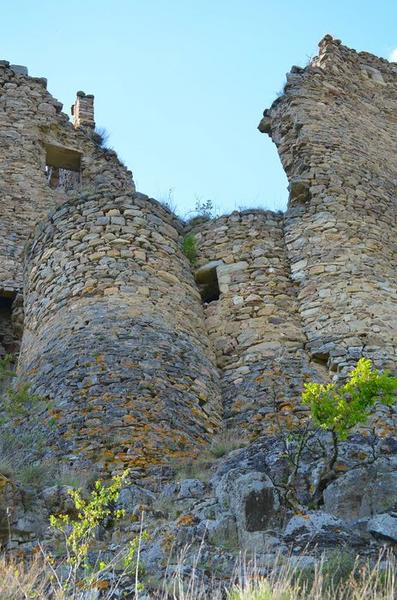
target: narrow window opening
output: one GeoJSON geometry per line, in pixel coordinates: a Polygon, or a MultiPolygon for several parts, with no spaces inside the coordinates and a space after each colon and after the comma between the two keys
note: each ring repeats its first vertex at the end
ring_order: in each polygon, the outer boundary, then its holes
{"type": "Polygon", "coordinates": [[[213,261],[197,270],[195,274],[195,279],[204,305],[218,300],[220,296],[220,292],[217,271],[217,266],[222,263],[219,261],[213,261]]]}
{"type": "Polygon", "coordinates": [[[329,359],[329,353],[319,351],[317,352],[312,353],[311,357],[313,361],[314,362],[325,367],[329,366],[328,365],[329,359]]]}
{"type": "Polygon", "coordinates": [[[79,189],[81,184],[81,153],[64,147],[47,144],[46,147],[46,162],[45,173],[49,187],[57,191],[67,192],[79,189]]]}
{"type": "Polygon", "coordinates": [[[16,293],[8,292],[0,292],[0,359],[7,355],[17,356],[19,351],[21,335],[21,329],[19,326],[19,320],[18,301],[16,301],[17,296],[16,293]]]}

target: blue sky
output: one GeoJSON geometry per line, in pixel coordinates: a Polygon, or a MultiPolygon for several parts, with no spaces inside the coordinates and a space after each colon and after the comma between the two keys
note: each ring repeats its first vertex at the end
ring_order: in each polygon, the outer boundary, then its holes
{"type": "Polygon", "coordinates": [[[0,58],[28,66],[31,75],[48,77],[48,90],[62,102],[67,113],[78,89],[95,94],[97,126],[106,128],[110,134],[109,143],[132,170],[138,190],[163,200],[171,194],[180,214],[185,215],[194,209],[196,201],[211,199],[219,213],[243,207],[286,208],[287,182],[274,147],[269,138],[256,130],[262,113],[278,95],[292,64],[303,66],[316,51],[319,40],[327,33],[340,38],[346,45],[388,58],[397,47],[397,0],[273,1],[255,0],[70,0],[66,2],[15,0],[1,5],[0,58]]]}

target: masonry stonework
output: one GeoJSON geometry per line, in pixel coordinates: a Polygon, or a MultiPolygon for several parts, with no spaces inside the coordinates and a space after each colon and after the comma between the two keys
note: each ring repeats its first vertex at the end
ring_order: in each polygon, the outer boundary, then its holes
{"type": "Polygon", "coordinates": [[[211,438],[220,425],[221,407],[218,377],[214,357],[204,332],[203,308],[188,262],[181,250],[180,223],[163,207],[141,194],[118,195],[111,191],[88,195],[66,202],[52,214],[48,223],[39,227],[28,252],[27,277],[25,284],[25,328],[19,364],[20,377],[31,381],[35,392],[50,397],[54,403],[53,415],[59,424],[49,439],[48,448],[70,462],[90,460],[100,467],[113,471],[122,465],[137,467],[160,462],[169,456],[178,457],[188,456],[211,438]]]}
{"type": "Polygon", "coordinates": [[[284,241],[283,228],[283,215],[261,210],[238,212],[205,223],[194,228],[199,251],[196,277],[198,281],[213,264],[216,271],[220,294],[219,299],[205,304],[205,310],[207,331],[217,356],[217,363],[222,375],[222,391],[227,428],[236,427],[242,435],[245,431],[251,439],[264,432],[273,430],[276,424],[281,425],[286,419],[298,425],[300,417],[306,413],[299,404],[300,391],[305,377],[316,374],[315,366],[310,365],[304,348],[305,340],[296,298],[296,286],[291,279],[284,241]]]}
{"type": "MultiPolygon", "coordinates": [[[[186,224],[148,197],[136,193],[132,177],[113,152],[100,147],[94,128],[93,97],[79,91],[74,108],[74,126],[61,111],[62,105],[46,91],[46,82],[0,61],[0,296],[3,301],[0,319],[0,354],[14,344],[16,353],[21,332],[21,296],[23,291],[25,315],[18,373],[20,381],[30,380],[34,392],[51,398],[54,406],[42,422],[55,421],[56,427],[47,426],[47,453],[72,463],[86,463],[113,473],[126,464],[136,468],[194,455],[223,426],[251,440],[284,424],[294,428],[306,414],[299,400],[304,379],[328,380],[341,374],[362,355],[371,357],[378,367],[396,368],[397,338],[397,189],[397,66],[365,53],[355,53],[327,35],[321,43],[319,55],[304,69],[292,67],[283,95],[265,112],[259,128],[275,141],[290,183],[289,207],[284,215],[267,211],[236,212],[201,224],[186,224]],[[186,233],[194,233],[198,249],[197,264],[190,265],[182,250],[186,233]],[[210,294],[199,296],[210,281],[210,294]]],[[[389,415],[381,415],[385,425],[396,428],[389,415]]]]}
{"type": "Polygon", "coordinates": [[[319,55],[304,69],[294,67],[288,75],[284,93],[264,115],[259,128],[270,134],[277,147],[290,182],[290,201],[285,217],[285,239],[293,280],[297,283],[299,307],[310,357],[324,361],[331,370],[343,370],[363,355],[372,358],[378,366],[396,369],[397,349],[397,186],[397,65],[364,52],[358,53],[341,45],[340,41],[327,36],[321,41],[319,55]]]}
{"type": "Polygon", "coordinates": [[[98,189],[104,185],[117,190],[134,191],[134,186],[131,174],[120,162],[114,152],[100,148],[82,128],[75,129],[66,114],[62,113],[62,104],[46,91],[46,79],[33,77],[13,69],[7,61],[0,61],[0,212],[0,291],[16,293],[22,291],[22,256],[24,244],[35,223],[43,219],[48,211],[65,200],[68,195],[62,187],[55,189],[49,185],[49,172],[45,170],[49,156],[52,168],[62,166],[64,160],[68,167],[71,159],[78,163],[71,167],[80,170],[79,188],[98,189]]]}

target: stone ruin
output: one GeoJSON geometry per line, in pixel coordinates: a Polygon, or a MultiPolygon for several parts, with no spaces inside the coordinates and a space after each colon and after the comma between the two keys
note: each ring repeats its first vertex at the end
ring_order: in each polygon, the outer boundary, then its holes
{"type": "MultiPolygon", "coordinates": [[[[94,97],[79,91],[72,110],[73,124],[62,111],[62,105],[48,93],[46,79],[30,77],[25,69],[0,61],[0,353],[14,353],[19,381],[29,381],[34,392],[52,399],[53,407],[41,423],[47,439],[45,453],[67,463],[112,474],[127,466],[137,471],[196,455],[222,427],[251,442],[274,432],[275,420],[298,424],[308,416],[299,399],[304,380],[326,381],[343,376],[361,356],[370,357],[378,368],[397,369],[397,64],[348,48],[328,35],[319,44],[319,53],[306,68],[292,67],[282,94],[264,114],[258,128],[275,142],[289,181],[289,204],[285,214],[252,209],[205,221],[185,223],[152,198],[136,192],[132,176],[113,151],[103,148],[95,132],[94,97]],[[193,266],[183,252],[183,239],[191,232],[197,241],[197,258],[193,266]],[[48,419],[56,420],[56,428],[47,426],[48,419]]],[[[395,430],[395,414],[378,412],[375,424],[378,432],[395,430]]]]}

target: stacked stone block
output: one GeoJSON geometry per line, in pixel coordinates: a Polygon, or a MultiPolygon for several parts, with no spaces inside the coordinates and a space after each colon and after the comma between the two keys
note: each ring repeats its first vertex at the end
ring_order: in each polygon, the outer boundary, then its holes
{"type": "MultiPolygon", "coordinates": [[[[55,405],[49,416],[57,427],[48,427],[48,453],[72,462],[85,462],[113,472],[125,465],[140,467],[194,454],[218,429],[223,406],[226,426],[250,438],[296,426],[307,413],[299,401],[304,379],[329,380],[333,370],[342,375],[362,355],[371,357],[377,366],[395,369],[397,354],[397,157],[397,118],[397,66],[365,53],[355,53],[327,35],[320,45],[319,55],[304,69],[293,66],[283,94],[264,115],[259,129],[272,135],[290,182],[289,206],[285,215],[264,211],[245,211],[188,227],[153,200],[135,193],[131,175],[112,152],[99,147],[94,132],[93,97],[79,92],[74,109],[76,129],[61,111],[62,106],[47,93],[45,80],[33,78],[0,62],[0,209],[0,295],[15,296],[22,288],[22,247],[35,222],[40,222],[28,250],[25,279],[25,327],[19,367],[20,380],[31,380],[34,392],[50,397],[55,405]],[[80,164],[79,188],[67,193],[51,188],[44,173],[49,147],[56,155],[59,148],[80,164]],[[191,266],[181,250],[186,232],[194,232],[198,249],[197,265],[191,266]],[[200,299],[201,274],[211,270],[211,294],[200,299]],[[45,212],[58,206],[48,219],[45,212]]],[[[393,418],[377,413],[384,431],[396,427],[393,418]]],[[[10,339],[10,323],[3,318],[3,339],[10,339]]],[[[17,318],[10,316],[20,332],[20,301],[17,318]]]]}
{"type": "Polygon", "coordinates": [[[76,95],[76,100],[75,104],[71,107],[71,113],[73,117],[73,121],[75,128],[84,128],[95,129],[94,110],[94,96],[90,94],[86,94],[82,91],[78,91],[76,95]]]}
{"type": "Polygon", "coordinates": [[[327,36],[321,41],[319,55],[304,69],[294,67],[288,76],[284,95],[276,100],[269,111],[265,111],[260,129],[270,134],[277,146],[290,183],[290,201],[285,217],[285,238],[293,279],[298,285],[298,302],[310,354],[314,359],[324,362],[329,368],[343,372],[362,355],[372,358],[378,366],[396,369],[397,349],[397,160],[397,65],[364,52],[358,53],[343,46],[339,41],[327,36]]]}
{"type": "MultiPolygon", "coordinates": [[[[15,293],[22,290],[22,255],[25,242],[35,224],[44,218],[47,212],[67,199],[67,195],[51,188],[46,173],[46,159],[48,144],[81,155],[81,188],[93,190],[104,187],[122,191],[134,191],[134,186],[130,172],[120,162],[114,152],[100,148],[83,128],[76,130],[66,114],[62,113],[62,104],[46,91],[46,79],[27,76],[26,70],[13,67],[6,61],[0,61],[0,259],[0,293],[15,293]]],[[[81,100],[88,100],[91,96],[86,96],[81,100]]]]}
{"type": "Polygon", "coordinates": [[[48,432],[48,453],[62,456],[63,460],[93,463],[100,468],[113,472],[125,465],[139,467],[166,461],[168,457],[190,456],[213,435],[219,426],[221,407],[217,368],[205,332],[202,306],[188,262],[181,250],[180,224],[157,203],[140,194],[116,194],[111,191],[84,196],[67,202],[53,213],[50,220],[39,226],[28,253],[25,287],[25,327],[19,365],[19,378],[31,381],[34,392],[50,397],[55,404],[51,414],[58,424],[48,432]]]}
{"type": "Polygon", "coordinates": [[[198,250],[197,278],[207,263],[217,264],[216,268],[220,294],[219,299],[204,305],[205,309],[207,332],[217,355],[217,362],[222,374],[222,391],[227,428],[234,427],[252,439],[264,431],[271,432],[284,425],[286,420],[294,427],[304,412],[299,404],[299,398],[304,378],[310,374],[317,375],[308,362],[304,347],[305,339],[302,329],[296,298],[295,286],[290,277],[283,233],[283,215],[268,211],[254,210],[240,213],[236,212],[198,226],[194,229],[198,250]]]}

